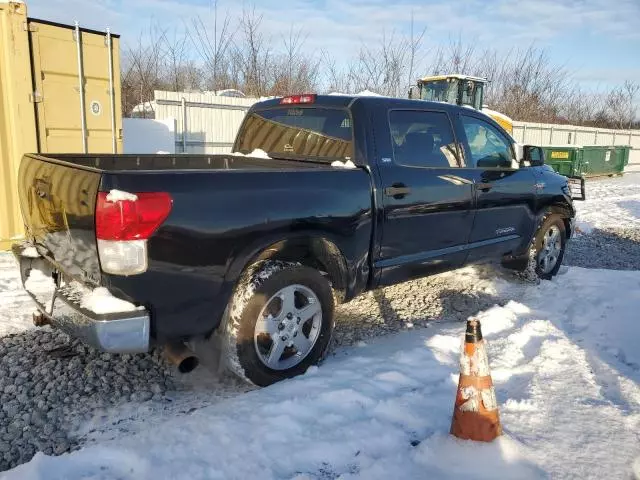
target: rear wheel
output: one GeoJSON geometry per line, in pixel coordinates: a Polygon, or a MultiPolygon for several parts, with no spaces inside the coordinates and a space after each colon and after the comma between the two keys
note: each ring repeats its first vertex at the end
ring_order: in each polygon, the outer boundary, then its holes
{"type": "Polygon", "coordinates": [[[317,271],[308,267],[277,261],[268,261],[261,264],[241,280],[229,310],[226,332],[227,342],[227,364],[234,373],[258,386],[266,386],[283,379],[292,377],[305,372],[307,368],[321,360],[329,344],[333,327],[334,302],[330,283],[317,271]]]}

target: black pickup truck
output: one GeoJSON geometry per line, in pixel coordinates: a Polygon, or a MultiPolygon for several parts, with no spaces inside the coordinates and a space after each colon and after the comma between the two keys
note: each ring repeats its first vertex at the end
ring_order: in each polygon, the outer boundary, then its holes
{"type": "Polygon", "coordinates": [[[533,269],[546,280],[558,272],[575,215],[569,181],[546,167],[539,147],[519,147],[492,119],[477,111],[446,104],[378,97],[299,95],[257,103],[248,111],[230,155],[24,155],[19,172],[19,192],[27,242],[14,245],[25,287],[37,303],[36,323],[56,326],[100,349],[111,352],[142,352],[158,344],[184,372],[198,365],[188,346],[201,339],[219,338],[214,344],[234,372],[261,386],[298,374],[322,358],[333,330],[334,302],[346,302],[363,291],[474,263],[497,260],[514,269],[533,269]]]}

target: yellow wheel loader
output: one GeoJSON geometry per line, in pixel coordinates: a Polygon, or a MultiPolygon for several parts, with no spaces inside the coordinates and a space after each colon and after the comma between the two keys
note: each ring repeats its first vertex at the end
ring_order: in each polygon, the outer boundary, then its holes
{"type": "Polygon", "coordinates": [[[492,118],[506,130],[511,136],[513,132],[513,123],[511,119],[505,115],[489,109],[483,105],[484,85],[488,83],[487,79],[458,74],[430,76],[421,78],[417,81],[417,85],[411,87],[409,91],[409,98],[421,99],[428,101],[436,101],[454,104],[461,106],[467,106],[483,112],[492,118]]]}

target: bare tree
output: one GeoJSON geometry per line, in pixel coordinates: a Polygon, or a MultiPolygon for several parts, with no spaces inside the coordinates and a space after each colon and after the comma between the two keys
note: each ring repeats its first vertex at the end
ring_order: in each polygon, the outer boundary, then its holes
{"type": "MultiPolygon", "coordinates": [[[[183,90],[238,88],[250,96],[279,95],[316,91],[322,86],[325,90],[354,93],[367,89],[384,95],[406,97],[407,87],[422,73],[443,74],[459,73],[488,78],[489,82],[485,90],[485,103],[517,120],[567,123],[604,127],[631,128],[636,120],[640,84],[629,80],[605,94],[584,91],[565,66],[551,60],[547,50],[535,46],[503,52],[493,48],[479,50],[474,43],[464,43],[460,36],[437,49],[433,55],[423,44],[425,29],[416,29],[412,13],[410,30],[405,34],[383,32],[377,42],[361,43],[355,56],[341,63],[325,50],[318,55],[308,54],[305,47],[308,37],[304,30],[292,26],[280,41],[265,35],[262,23],[263,17],[253,8],[245,8],[237,19],[227,14],[219,16],[217,0],[211,0],[212,25],[200,18],[194,19],[182,33],[165,31],[152,24],[147,33],[140,35],[135,45],[123,48],[122,69],[122,105],[125,115],[130,114],[135,105],[151,101],[155,89],[183,90]],[[428,55],[431,61],[427,64],[424,60],[428,55]]],[[[143,108],[140,113],[144,116],[148,110],[143,108]]]]}
{"type": "Polygon", "coordinates": [[[636,120],[638,104],[638,97],[640,93],[640,83],[634,82],[629,80],[625,80],[623,89],[624,88],[628,104],[628,111],[629,115],[628,120],[628,128],[631,129],[634,124],[636,120]]]}
{"type": "Polygon", "coordinates": [[[337,63],[335,57],[331,56],[327,51],[321,51],[321,62],[326,80],[326,91],[331,92],[344,93],[353,91],[352,87],[351,76],[349,71],[349,67],[345,68],[341,68],[337,63]]]}
{"type": "Polygon", "coordinates": [[[615,88],[611,91],[607,97],[605,105],[605,113],[613,128],[623,129],[632,127],[636,116],[636,99],[640,90],[640,84],[627,80],[622,85],[615,88]]]}
{"type": "Polygon", "coordinates": [[[418,34],[415,33],[414,28],[414,14],[412,10],[411,15],[410,36],[408,40],[408,50],[409,60],[407,80],[408,81],[407,90],[408,90],[409,85],[413,84],[414,80],[414,69],[416,68],[416,64],[419,60],[418,56],[420,53],[424,36],[426,32],[426,27],[418,34]]]}
{"type": "Polygon", "coordinates": [[[554,120],[559,123],[568,123],[587,126],[606,126],[601,124],[597,125],[597,119],[599,114],[603,109],[603,99],[602,95],[596,92],[586,92],[576,85],[566,96],[563,104],[561,108],[561,117],[554,120]]]}
{"type": "Polygon", "coordinates": [[[487,78],[489,82],[484,99],[491,107],[519,120],[547,122],[552,121],[561,116],[562,106],[573,87],[573,80],[565,68],[550,61],[546,50],[531,46],[524,50],[514,49],[504,55],[494,50],[487,50],[480,55],[475,67],[476,75],[487,78]]]}
{"type": "Polygon", "coordinates": [[[432,75],[449,74],[475,74],[478,66],[478,61],[475,54],[476,48],[474,44],[464,44],[460,36],[455,40],[450,39],[448,45],[438,48],[431,69],[432,75]]]}
{"type": "Polygon", "coordinates": [[[236,32],[231,29],[231,19],[228,13],[220,20],[218,13],[218,0],[213,0],[211,4],[213,32],[211,36],[202,19],[196,18],[192,20],[192,30],[189,36],[195,49],[204,63],[204,69],[207,74],[207,87],[213,90],[232,87],[238,88],[233,79],[233,72],[229,72],[228,55],[236,32]]]}
{"type": "Polygon", "coordinates": [[[311,92],[316,89],[319,74],[320,58],[305,54],[304,47],[307,37],[301,29],[294,30],[292,26],[287,37],[283,37],[284,54],[278,56],[273,60],[272,85],[268,92],[273,95],[285,95],[295,93],[311,92]]]}
{"type": "Polygon", "coordinates": [[[240,21],[240,39],[234,42],[234,49],[232,62],[238,62],[243,88],[246,94],[253,96],[260,96],[267,93],[269,80],[268,75],[273,70],[269,68],[271,60],[271,40],[265,37],[261,27],[263,16],[256,13],[255,7],[248,9],[244,9],[240,21]]]}
{"type": "Polygon", "coordinates": [[[161,39],[164,33],[152,25],[149,29],[147,40],[141,33],[135,46],[125,47],[121,69],[122,99],[122,104],[124,115],[130,115],[136,104],[143,104],[141,115],[146,116],[148,107],[152,106],[149,102],[153,99],[153,91],[162,86],[161,74],[162,68],[161,39]]]}
{"type": "Polygon", "coordinates": [[[399,36],[393,31],[389,36],[384,31],[378,44],[372,45],[363,43],[360,48],[357,60],[349,66],[349,85],[354,91],[369,90],[383,95],[394,96],[405,96],[407,87],[411,81],[409,76],[412,69],[411,62],[415,60],[420,41],[412,40],[399,36]]]}
{"type": "Polygon", "coordinates": [[[166,31],[161,35],[162,73],[162,78],[166,87],[173,91],[184,91],[197,90],[202,86],[201,77],[201,70],[189,56],[188,45],[188,34],[178,35],[177,31],[173,32],[171,39],[166,31]]]}

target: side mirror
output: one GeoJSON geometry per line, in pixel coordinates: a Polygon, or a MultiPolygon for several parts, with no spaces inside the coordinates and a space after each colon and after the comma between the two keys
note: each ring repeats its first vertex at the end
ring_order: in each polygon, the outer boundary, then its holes
{"type": "Polygon", "coordinates": [[[523,148],[523,161],[531,166],[535,166],[535,167],[544,165],[545,161],[543,148],[529,145],[525,145],[523,148]]]}
{"type": "Polygon", "coordinates": [[[409,88],[408,94],[408,98],[411,99],[420,99],[420,94],[419,87],[416,85],[411,85],[409,88]]]}

